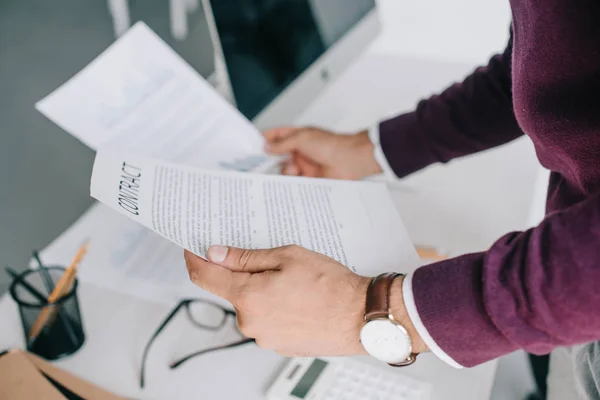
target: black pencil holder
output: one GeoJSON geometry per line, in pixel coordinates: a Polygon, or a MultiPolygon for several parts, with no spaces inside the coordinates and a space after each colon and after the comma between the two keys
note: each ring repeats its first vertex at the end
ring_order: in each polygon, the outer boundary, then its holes
{"type": "MultiPolygon", "coordinates": [[[[18,305],[24,333],[27,350],[48,360],[56,360],[74,353],[83,345],[85,338],[77,296],[77,279],[73,284],[71,290],[64,296],[53,303],[48,303],[46,299],[49,295],[44,284],[41,269],[31,269],[22,273],[14,279],[10,287],[11,296],[18,305]],[[51,315],[47,323],[34,340],[30,340],[30,335],[35,322],[44,308],[51,315]]],[[[47,272],[55,286],[66,270],[61,267],[46,267],[47,272]]]]}

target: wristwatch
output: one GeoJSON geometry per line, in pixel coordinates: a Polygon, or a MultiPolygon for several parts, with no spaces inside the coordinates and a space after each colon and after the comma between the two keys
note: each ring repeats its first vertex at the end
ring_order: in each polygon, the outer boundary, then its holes
{"type": "Polygon", "coordinates": [[[365,323],[360,332],[360,339],[363,346],[369,355],[394,367],[399,367],[411,365],[416,361],[417,353],[412,353],[412,342],[405,328],[395,320],[390,308],[390,289],[395,278],[404,275],[395,273],[386,273],[373,278],[367,290],[364,319],[365,323]]]}

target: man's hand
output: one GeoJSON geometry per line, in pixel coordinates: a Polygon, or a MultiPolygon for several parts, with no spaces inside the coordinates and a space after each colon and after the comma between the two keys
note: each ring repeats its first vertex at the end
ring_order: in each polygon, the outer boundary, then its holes
{"type": "Polygon", "coordinates": [[[283,174],[291,175],[355,180],[379,173],[381,169],[373,155],[373,146],[369,139],[367,131],[352,135],[341,135],[315,128],[282,127],[269,130],[264,133],[266,144],[266,152],[273,154],[290,154],[290,158],[283,167],[283,174]]]}
{"type": "Polygon", "coordinates": [[[268,250],[245,250],[212,246],[208,252],[209,262],[186,251],[185,258],[191,280],[201,287],[231,302],[237,311],[238,325],[243,335],[255,339],[260,347],[273,350],[284,356],[330,356],[362,354],[364,350],[359,340],[360,330],[362,326],[366,293],[370,280],[355,274],[333,259],[297,246],[289,246],[268,250]]]}
{"type": "MultiPolygon", "coordinates": [[[[359,276],[331,258],[297,246],[289,246],[268,250],[246,250],[213,246],[208,251],[208,262],[186,250],[185,257],[190,279],[201,287],[231,302],[236,308],[239,328],[245,336],[256,339],[258,345],[267,349],[271,349],[284,356],[333,356],[365,354],[359,339],[365,307],[366,293],[371,278],[359,276]]],[[[407,329],[413,340],[413,351],[421,351],[426,349],[406,316],[401,291],[401,280],[397,279],[391,301],[393,314],[407,329]]]]}

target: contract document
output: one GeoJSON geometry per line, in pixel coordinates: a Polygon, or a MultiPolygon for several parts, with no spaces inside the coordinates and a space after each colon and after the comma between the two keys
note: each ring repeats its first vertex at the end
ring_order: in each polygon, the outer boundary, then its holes
{"type": "Polygon", "coordinates": [[[383,272],[412,270],[419,262],[417,254],[405,230],[384,183],[346,181],[291,177],[194,168],[131,154],[101,149],[96,156],[91,182],[91,196],[115,210],[184,248],[204,258],[209,246],[217,244],[251,249],[275,247],[296,244],[329,256],[361,275],[373,276],[383,272]]]}

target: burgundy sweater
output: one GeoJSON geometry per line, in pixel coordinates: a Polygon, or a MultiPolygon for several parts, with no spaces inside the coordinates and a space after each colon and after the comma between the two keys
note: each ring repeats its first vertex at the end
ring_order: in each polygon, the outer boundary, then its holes
{"type": "Polygon", "coordinates": [[[473,366],[521,348],[533,353],[547,353],[557,346],[600,340],[600,0],[511,0],[513,19],[511,40],[504,53],[493,57],[487,66],[478,69],[462,83],[453,85],[441,94],[420,102],[415,111],[384,122],[380,126],[380,140],[385,155],[394,172],[401,177],[436,162],[443,162],[509,142],[524,133],[532,139],[541,164],[552,171],[547,202],[547,215],[540,225],[527,231],[508,233],[484,252],[466,255],[420,268],[413,277],[413,291],[420,318],[434,340],[452,359],[465,366],[473,366]]]}

